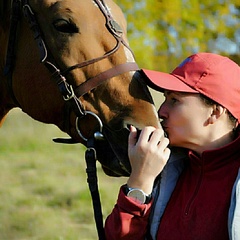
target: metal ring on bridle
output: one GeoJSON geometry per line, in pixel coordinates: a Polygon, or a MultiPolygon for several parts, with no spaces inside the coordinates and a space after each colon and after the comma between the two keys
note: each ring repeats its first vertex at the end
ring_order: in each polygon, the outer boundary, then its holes
{"type": "MultiPolygon", "coordinates": [[[[99,124],[99,131],[94,133],[95,138],[99,138],[103,139],[104,137],[102,133],[103,125],[101,119],[94,113],[90,111],[85,111],[86,116],[87,114],[91,115],[96,118],[99,124]]],[[[88,141],[89,140],[85,137],[84,137],[79,128],[78,125],[79,118],[77,116],[76,121],[76,129],[79,135],[84,141],[88,141]]]]}

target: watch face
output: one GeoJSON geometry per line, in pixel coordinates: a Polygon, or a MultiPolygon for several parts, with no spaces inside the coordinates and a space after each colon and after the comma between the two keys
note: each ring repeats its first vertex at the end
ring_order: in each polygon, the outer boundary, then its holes
{"type": "Polygon", "coordinates": [[[128,192],[127,196],[131,198],[135,201],[141,204],[145,203],[146,199],[146,197],[143,191],[139,189],[132,189],[128,192]]]}

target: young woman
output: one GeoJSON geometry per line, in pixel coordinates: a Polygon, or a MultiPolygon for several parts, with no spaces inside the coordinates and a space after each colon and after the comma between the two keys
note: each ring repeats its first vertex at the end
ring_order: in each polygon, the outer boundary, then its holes
{"type": "Polygon", "coordinates": [[[171,240],[213,240],[240,239],[240,138],[238,128],[240,120],[240,67],[228,58],[213,53],[198,53],[187,58],[170,74],[147,70],[142,70],[148,79],[148,85],[164,93],[165,99],[158,112],[163,130],[147,127],[143,129],[138,139],[136,129],[132,126],[129,138],[129,155],[132,171],[126,185],[121,187],[117,202],[112,212],[106,220],[105,227],[106,239],[112,240],[131,239],[135,240],[148,239],[171,240]]]}

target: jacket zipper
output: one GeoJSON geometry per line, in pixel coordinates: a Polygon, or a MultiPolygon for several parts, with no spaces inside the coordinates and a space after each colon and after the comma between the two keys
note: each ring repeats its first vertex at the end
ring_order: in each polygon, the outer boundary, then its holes
{"type": "Polygon", "coordinates": [[[203,166],[201,166],[201,170],[200,175],[196,184],[196,187],[194,192],[187,205],[186,204],[185,212],[185,216],[188,216],[189,212],[194,201],[198,193],[203,179],[203,175],[204,171],[203,170],[203,166]]]}

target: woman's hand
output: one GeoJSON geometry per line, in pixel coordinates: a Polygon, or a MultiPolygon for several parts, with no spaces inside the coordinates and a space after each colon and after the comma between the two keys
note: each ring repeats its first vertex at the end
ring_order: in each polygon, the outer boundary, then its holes
{"type": "Polygon", "coordinates": [[[153,127],[145,127],[141,132],[138,140],[137,137],[137,131],[135,127],[131,126],[129,138],[129,143],[128,152],[132,170],[131,174],[128,180],[127,185],[132,188],[138,188],[143,190],[146,194],[150,194],[152,191],[154,181],[157,176],[162,171],[168,160],[170,155],[170,149],[166,146],[168,146],[169,142],[168,138],[164,137],[164,133],[162,129],[157,129],[153,127]]]}

